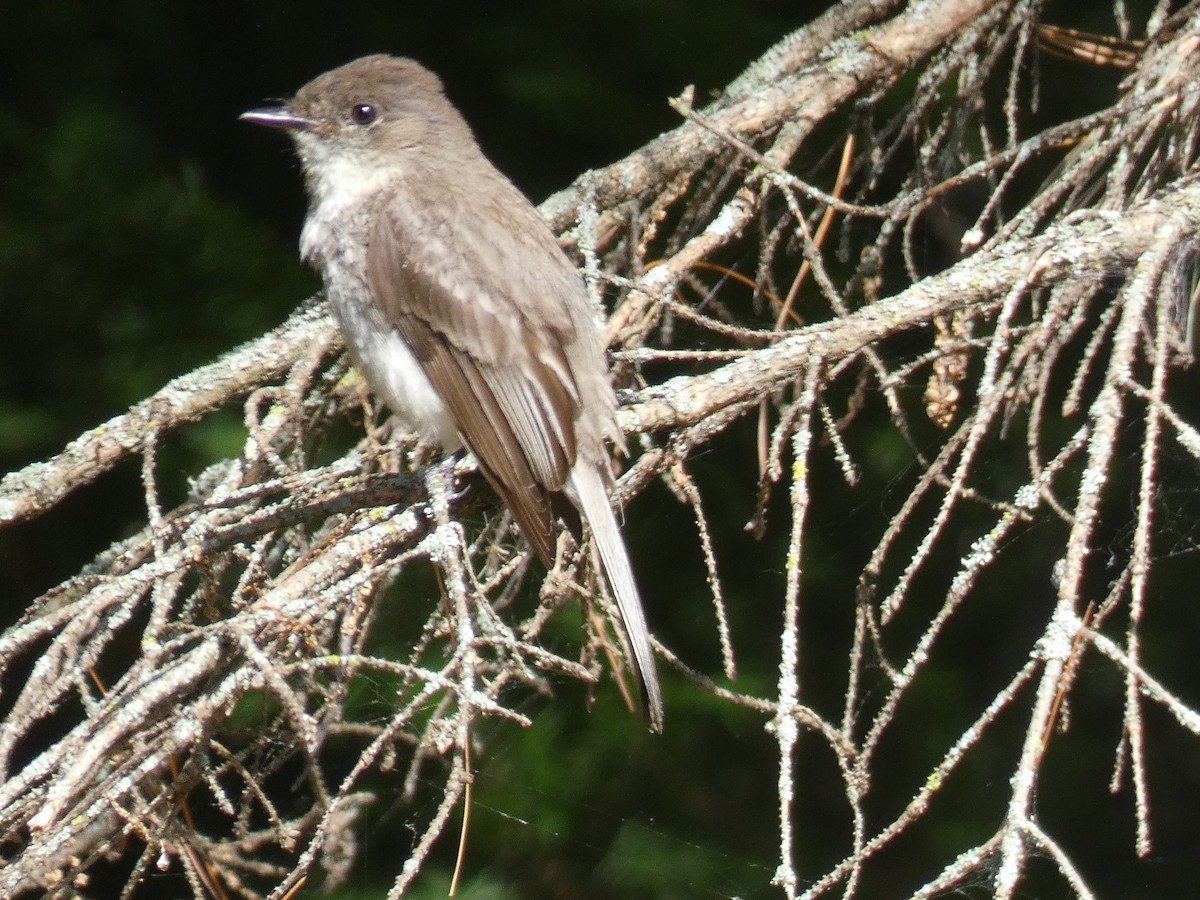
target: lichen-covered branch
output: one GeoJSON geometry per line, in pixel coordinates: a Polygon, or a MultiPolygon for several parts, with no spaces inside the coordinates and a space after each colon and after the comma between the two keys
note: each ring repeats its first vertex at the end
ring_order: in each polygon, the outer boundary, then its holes
{"type": "MultiPolygon", "coordinates": [[[[894,895],[928,896],[985,880],[998,897],[1021,893],[1032,857],[1047,860],[1063,890],[1088,897],[1090,874],[1033,804],[1080,683],[1095,684],[1123,737],[1113,767],[1133,784],[1134,856],[1151,853],[1155,831],[1146,708],[1158,707],[1194,741],[1200,714],[1154,670],[1143,619],[1164,597],[1154,589],[1169,451],[1200,467],[1200,441],[1176,404],[1174,374],[1191,361],[1185,319],[1195,291],[1200,219],[1200,3],[1187,3],[1119,61],[1129,70],[1110,106],[1031,130],[1022,112],[1036,103],[1040,2],[1003,0],[879,3],[856,0],[782,41],[705,109],[679,99],[680,127],[553,197],[542,208],[604,302],[629,456],[617,493],[626,502],[664,482],[692,520],[715,611],[712,641],[728,683],[660,640],[668,677],[760,714],[778,744],[779,850],[775,881],[786,896],[866,895],[901,840],[962,802],[962,786],[1009,727],[1007,771],[989,781],[990,833],[965,838],[894,895]],[[737,686],[739,638],[717,525],[732,518],[690,458],[722,439],[755,432],[743,458],[760,463],[744,506],[755,535],[780,533],[782,594],[761,607],[780,610],[774,692],[762,697],[737,686]],[[806,630],[818,516],[835,491],[881,511],[830,611],[845,627],[839,704],[804,682],[806,653],[830,639],[806,630]],[[989,618],[998,596],[1011,604],[985,689],[963,692],[944,729],[921,730],[956,630],[989,618]],[[840,776],[840,859],[818,873],[805,863],[806,771],[797,754],[827,755],[840,776]],[[929,754],[920,778],[888,765],[892,747],[918,738],[929,754]],[[881,442],[904,458],[881,476],[881,442]],[[781,501],[792,514],[786,525],[767,516],[781,501]]],[[[322,304],[313,303],[271,333],[181,378],[43,462],[0,480],[0,527],[39,516],[125,459],[141,460],[146,523],[33,604],[0,638],[0,895],[71,893],[101,860],[127,859],[130,897],[151,868],[179,867],[199,895],[285,898],[307,877],[332,888],[352,869],[357,823],[373,814],[375,784],[387,780],[404,803],[436,784],[390,895],[412,885],[470,781],[470,747],[483,716],[526,726],[563,679],[594,684],[623,669],[588,552],[564,535],[553,571],[543,574],[466,456],[444,461],[373,415],[349,444],[331,425],[365,398],[322,304]],[[158,491],[157,442],[232,403],[242,406],[247,435],[241,454],[194,474],[190,498],[171,508],[158,491]],[[581,600],[590,614],[577,647],[543,640],[548,624],[581,600]],[[412,627],[383,653],[373,627],[385,595],[412,627]],[[350,746],[354,764],[334,775],[326,752],[350,746]]]]}

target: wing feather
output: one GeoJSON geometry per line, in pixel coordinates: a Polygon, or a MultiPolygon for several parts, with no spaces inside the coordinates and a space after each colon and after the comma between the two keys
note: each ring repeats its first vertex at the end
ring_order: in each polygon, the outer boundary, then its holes
{"type": "Polygon", "coordinates": [[[368,280],[373,296],[409,344],[447,408],[463,440],[543,560],[552,561],[554,544],[553,496],[561,491],[574,465],[578,446],[576,431],[582,412],[581,388],[569,352],[595,333],[571,314],[572,303],[562,301],[563,291],[582,291],[578,275],[540,221],[526,221],[537,212],[506,182],[496,186],[506,217],[494,221],[518,220],[510,227],[480,232],[481,216],[470,213],[470,204],[442,195],[428,203],[415,196],[400,209],[393,203],[375,215],[368,253],[368,280]]]}

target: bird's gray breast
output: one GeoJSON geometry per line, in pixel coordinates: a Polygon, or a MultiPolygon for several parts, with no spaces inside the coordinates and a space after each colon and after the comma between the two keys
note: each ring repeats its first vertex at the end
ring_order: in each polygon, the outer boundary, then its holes
{"type": "Polygon", "coordinates": [[[372,294],[365,271],[370,211],[364,204],[340,205],[324,203],[309,212],[301,237],[301,255],[319,270],[332,311],[350,350],[373,392],[415,432],[452,450],[462,443],[444,404],[426,376],[410,347],[372,294]]]}

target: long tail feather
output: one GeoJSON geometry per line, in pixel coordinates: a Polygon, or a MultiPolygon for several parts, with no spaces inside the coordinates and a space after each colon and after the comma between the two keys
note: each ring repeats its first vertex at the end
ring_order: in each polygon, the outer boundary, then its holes
{"type": "Polygon", "coordinates": [[[628,646],[631,666],[639,684],[647,727],[654,732],[661,732],[663,724],[663,709],[655,662],[643,611],[624,543],[601,473],[597,468],[580,458],[571,475],[571,487],[584,518],[588,522],[609,587],[615,599],[628,646]]]}

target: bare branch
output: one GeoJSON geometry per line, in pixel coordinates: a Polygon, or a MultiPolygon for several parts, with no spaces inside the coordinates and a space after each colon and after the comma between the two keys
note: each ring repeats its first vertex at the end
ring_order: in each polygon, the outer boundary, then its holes
{"type": "MultiPolygon", "coordinates": [[[[894,895],[929,896],[984,879],[999,898],[1027,892],[1034,857],[1072,894],[1091,897],[1095,876],[1056,822],[1039,820],[1035,801],[1083,684],[1123,736],[1114,755],[1112,788],[1131,783],[1132,856],[1146,856],[1165,827],[1147,766],[1159,738],[1152,707],[1190,742],[1200,736],[1200,715],[1159,670],[1148,613],[1169,600],[1156,586],[1177,453],[1196,471],[1200,437],[1178,406],[1176,371],[1191,361],[1183,309],[1197,297],[1200,214],[1200,2],[1154,17],[1137,45],[1043,31],[1043,40],[1085,65],[1117,59],[1125,79],[1109,106],[1025,134],[1036,94],[1039,3],[1028,0],[936,0],[907,4],[851,0],[779,43],[703,110],[678,100],[679,127],[547,200],[542,212],[582,260],[590,287],[612,306],[607,328],[632,457],[616,492],[626,502],[664,482],[692,512],[723,665],[686,658],[664,630],[654,646],[681,687],[757,714],[775,739],[779,837],[774,883],[788,896],[865,895],[903,841],[969,799],[989,828],[940,853],[894,895]],[[784,583],[750,599],[780,615],[774,688],[733,686],[739,616],[720,534],[735,517],[763,538],[786,502],[787,534],[761,544],[784,583]],[[826,842],[838,842],[836,862],[812,872],[804,844],[812,796],[803,754],[827,755],[840,780],[826,842]],[[717,507],[720,490],[692,458],[721,439],[761,466],[738,512],[717,507]],[[943,698],[956,633],[977,627],[1001,646],[958,698],[943,698]],[[858,516],[851,577],[819,576],[819,549],[848,505],[879,514],[858,516]],[[920,746],[919,776],[894,763],[895,746],[920,746]],[[802,677],[813,656],[835,661],[818,686],[802,677]],[[805,627],[817,606],[837,637],[805,627]]],[[[380,784],[412,808],[413,847],[394,867],[391,897],[413,886],[472,779],[468,763],[484,717],[524,727],[564,680],[596,686],[622,668],[588,552],[564,534],[555,567],[544,579],[506,514],[496,511],[470,457],[439,460],[369,411],[361,440],[336,437],[330,423],[365,402],[322,304],[305,307],[275,331],[180,379],[41,462],[0,481],[0,526],[35,518],[127,458],[141,462],[144,525],[33,603],[0,638],[0,838],[0,895],[54,891],[120,859],[131,897],[153,867],[175,868],[198,895],[288,898],[311,879],[332,887],[349,875],[380,784]],[[158,448],[165,436],[237,403],[247,430],[241,453],[195,474],[188,501],[173,506],[159,489],[158,448]],[[385,596],[412,629],[390,659],[371,641],[385,596]],[[549,625],[580,601],[589,614],[576,647],[549,625]],[[351,756],[335,773],[325,754],[334,741],[351,756]],[[416,793],[432,784],[438,799],[418,809],[416,793]],[[370,713],[351,700],[366,692],[379,703],[370,713]]]]}

